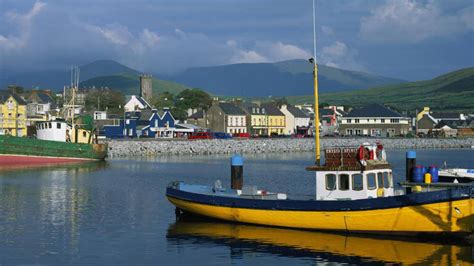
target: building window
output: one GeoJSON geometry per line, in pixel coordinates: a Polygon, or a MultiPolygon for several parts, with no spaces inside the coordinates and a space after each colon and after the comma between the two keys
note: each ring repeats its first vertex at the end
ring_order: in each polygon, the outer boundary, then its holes
{"type": "Polygon", "coordinates": [[[384,187],[383,182],[384,184],[383,179],[383,175],[380,171],[378,174],[377,172],[377,178],[378,188],[382,188],[384,187]]]}
{"type": "Polygon", "coordinates": [[[361,121],[359,119],[354,119],[356,120],[353,122],[358,123],[361,121]]]}
{"type": "Polygon", "coordinates": [[[50,128],[52,128],[52,123],[50,121],[48,124],[48,128],[52,129],[50,128]]]}
{"type": "Polygon", "coordinates": [[[367,174],[367,185],[369,190],[372,190],[376,188],[376,177],[374,173],[371,173],[367,174]]]}
{"type": "Polygon", "coordinates": [[[347,174],[340,174],[339,177],[339,190],[343,191],[348,190],[349,190],[349,175],[347,174]]]}
{"type": "Polygon", "coordinates": [[[381,123],[385,123],[385,119],[381,119],[381,123]]]}
{"type": "Polygon", "coordinates": [[[56,123],[57,127],[57,129],[61,129],[61,123],[56,123]]]}
{"type": "Polygon", "coordinates": [[[347,124],[348,123],[352,123],[352,119],[346,119],[347,124]]]}
{"type": "Polygon", "coordinates": [[[331,191],[336,189],[336,175],[334,174],[327,174],[326,177],[326,190],[331,190],[331,191]]]}
{"type": "Polygon", "coordinates": [[[86,131],[83,131],[83,137],[85,138],[87,135],[86,131]]]}
{"type": "Polygon", "coordinates": [[[263,114],[265,114],[265,109],[263,107],[261,110],[262,115],[263,114]]]}
{"type": "Polygon", "coordinates": [[[363,190],[363,175],[361,174],[353,174],[352,177],[352,190],[356,191],[360,191],[363,190]]]}
{"type": "Polygon", "coordinates": [[[360,136],[362,135],[362,133],[361,129],[355,129],[355,135],[360,136]]]}
{"type": "Polygon", "coordinates": [[[384,186],[384,188],[388,188],[392,187],[391,176],[389,172],[383,172],[384,186]]]}
{"type": "Polygon", "coordinates": [[[348,129],[346,130],[347,134],[348,135],[353,135],[353,130],[352,129],[348,129]]]}
{"type": "Polygon", "coordinates": [[[8,104],[8,109],[11,110],[14,108],[14,105],[12,100],[9,100],[7,106],[8,104]]]}

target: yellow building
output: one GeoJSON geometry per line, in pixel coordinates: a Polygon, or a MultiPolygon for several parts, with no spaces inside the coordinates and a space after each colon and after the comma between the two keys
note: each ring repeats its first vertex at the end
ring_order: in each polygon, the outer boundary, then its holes
{"type": "Polygon", "coordinates": [[[285,115],[280,111],[276,105],[269,103],[268,103],[260,105],[264,108],[267,120],[267,124],[268,132],[269,135],[276,134],[280,135],[283,134],[286,126],[286,122],[285,115]]]}
{"type": "Polygon", "coordinates": [[[254,136],[268,136],[268,129],[267,116],[265,112],[265,109],[254,103],[241,103],[240,106],[245,112],[247,116],[247,132],[254,136]]]}
{"type": "Polygon", "coordinates": [[[0,134],[16,136],[22,137],[27,135],[27,125],[26,121],[27,105],[25,101],[18,95],[13,93],[5,92],[0,92],[0,134]]]}

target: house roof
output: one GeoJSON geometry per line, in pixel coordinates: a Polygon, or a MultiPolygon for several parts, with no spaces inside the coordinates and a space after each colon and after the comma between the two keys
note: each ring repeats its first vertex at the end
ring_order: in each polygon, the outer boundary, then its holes
{"type": "Polygon", "coordinates": [[[198,111],[190,116],[189,117],[189,118],[196,119],[200,119],[204,118],[204,112],[205,111],[202,110],[198,111]]]}
{"type": "Polygon", "coordinates": [[[277,106],[271,103],[266,103],[261,105],[264,109],[265,107],[265,114],[269,115],[280,116],[284,116],[284,114],[279,110],[277,106]]]}
{"type": "Polygon", "coordinates": [[[260,106],[254,103],[241,103],[240,107],[246,112],[249,114],[261,114],[260,106]]]}
{"type": "Polygon", "coordinates": [[[308,117],[302,110],[291,105],[289,105],[288,104],[287,109],[294,117],[301,118],[308,118],[308,117]]]}
{"type": "Polygon", "coordinates": [[[2,90],[4,91],[0,91],[0,103],[4,103],[11,95],[18,103],[18,104],[22,105],[26,105],[27,104],[25,100],[20,96],[18,94],[12,93],[8,91],[2,90]]]}
{"type": "Polygon", "coordinates": [[[460,118],[460,114],[456,113],[438,113],[434,112],[436,113],[431,113],[431,116],[435,118],[435,119],[450,120],[458,120],[460,118]]]}
{"type": "Polygon", "coordinates": [[[472,126],[474,126],[474,119],[460,120],[461,119],[455,120],[447,119],[449,120],[440,120],[438,124],[436,124],[434,128],[437,129],[439,129],[445,126],[447,126],[451,128],[451,129],[464,128],[469,128],[472,126]]]}
{"type": "Polygon", "coordinates": [[[219,106],[225,114],[230,115],[245,115],[245,112],[239,107],[231,103],[219,103],[219,106]]]}
{"type": "Polygon", "coordinates": [[[378,104],[372,104],[361,108],[355,109],[350,112],[345,116],[343,117],[397,117],[402,117],[402,115],[401,114],[382,105],[378,104]]]}

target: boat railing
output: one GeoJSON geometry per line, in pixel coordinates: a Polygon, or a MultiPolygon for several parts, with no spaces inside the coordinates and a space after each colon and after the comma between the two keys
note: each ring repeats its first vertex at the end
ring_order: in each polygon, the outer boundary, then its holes
{"type": "Polygon", "coordinates": [[[401,182],[398,184],[402,187],[412,187],[410,188],[418,187],[425,188],[427,192],[435,190],[448,189],[452,190],[454,192],[465,193],[469,195],[471,199],[472,198],[474,197],[474,182],[466,183],[446,183],[442,182],[438,183],[421,183],[405,182],[401,182]]]}

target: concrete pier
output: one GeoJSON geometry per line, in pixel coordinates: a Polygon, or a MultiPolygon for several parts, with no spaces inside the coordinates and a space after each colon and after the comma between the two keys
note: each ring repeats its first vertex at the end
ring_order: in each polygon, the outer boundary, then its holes
{"type": "MultiPolygon", "coordinates": [[[[108,141],[109,145],[109,158],[124,157],[151,157],[173,155],[195,155],[218,154],[232,154],[237,153],[241,154],[264,153],[280,153],[303,152],[314,151],[314,139],[245,139],[241,140],[235,139],[221,140],[217,139],[209,140],[195,140],[191,141],[185,140],[112,140],[108,141]]],[[[391,149],[474,149],[474,138],[458,139],[413,139],[392,138],[388,139],[380,139],[385,148],[391,149]]],[[[376,138],[325,138],[321,140],[321,148],[340,146],[347,147],[357,147],[364,142],[375,143],[376,138]]]]}

